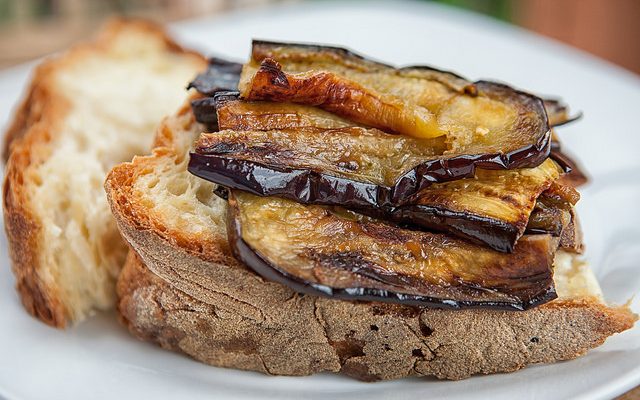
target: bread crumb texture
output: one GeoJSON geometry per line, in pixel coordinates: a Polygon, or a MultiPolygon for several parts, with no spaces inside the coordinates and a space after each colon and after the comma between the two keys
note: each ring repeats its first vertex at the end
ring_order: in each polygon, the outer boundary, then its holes
{"type": "Polygon", "coordinates": [[[29,311],[51,325],[62,327],[69,321],[80,321],[97,309],[101,310],[111,308],[115,301],[115,283],[128,249],[119,234],[109,209],[103,188],[104,178],[113,165],[132,159],[133,155],[147,153],[151,147],[156,127],[164,116],[174,110],[184,101],[186,84],[206,63],[199,55],[183,51],[166,37],[161,29],[146,22],[117,20],[108,25],[96,42],[78,46],[58,57],[45,62],[36,69],[30,89],[7,135],[6,149],[10,149],[4,192],[4,212],[13,265],[23,302],[29,311]]]}

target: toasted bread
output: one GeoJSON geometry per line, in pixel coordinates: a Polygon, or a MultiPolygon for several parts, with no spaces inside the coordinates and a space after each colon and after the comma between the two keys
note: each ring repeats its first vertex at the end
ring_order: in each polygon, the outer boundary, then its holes
{"type": "Polygon", "coordinates": [[[120,231],[132,248],[117,286],[121,320],[137,337],[186,354],[211,365],[257,371],[275,375],[306,375],[324,371],[340,372],[361,380],[370,381],[411,376],[434,376],[445,379],[462,379],[474,374],[513,371],[533,363],[543,363],[574,358],[603,343],[608,336],[630,328],[637,318],[628,308],[607,306],[602,300],[597,283],[588,268],[571,255],[561,252],[556,260],[556,285],[561,298],[528,311],[514,312],[483,309],[451,310],[421,308],[372,302],[350,302],[297,294],[286,286],[264,280],[233,258],[227,241],[225,224],[226,202],[213,194],[214,185],[187,173],[188,152],[203,127],[196,122],[186,104],[172,117],[165,119],[160,128],[152,154],[115,167],[106,178],[105,189],[120,231]]]}
{"type": "Polygon", "coordinates": [[[115,226],[102,189],[103,178],[113,165],[130,159],[135,154],[148,153],[158,123],[162,117],[176,108],[185,99],[184,84],[206,65],[206,60],[198,54],[181,49],[156,25],[142,21],[115,20],[107,25],[96,41],[78,46],[41,64],[35,71],[27,94],[6,134],[3,156],[7,161],[3,192],[4,217],[12,264],[22,302],[29,312],[48,324],[57,327],[81,320],[94,310],[111,308],[115,300],[115,282],[126,255],[126,247],[115,226]]]}

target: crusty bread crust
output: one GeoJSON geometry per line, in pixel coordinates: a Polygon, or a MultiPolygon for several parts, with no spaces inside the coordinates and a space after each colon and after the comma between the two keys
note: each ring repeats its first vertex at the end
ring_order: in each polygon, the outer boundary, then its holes
{"type": "Polygon", "coordinates": [[[118,307],[122,321],[134,335],[143,340],[157,343],[164,348],[185,353],[198,360],[215,366],[257,371],[275,375],[307,375],[325,371],[343,373],[359,380],[372,381],[415,376],[433,376],[443,379],[463,379],[472,375],[514,371],[535,363],[547,363],[574,358],[603,343],[609,335],[631,328],[635,319],[626,308],[610,308],[588,299],[555,301],[524,312],[477,310],[448,310],[426,309],[369,302],[350,302],[299,295],[277,284],[266,282],[239,266],[211,264],[190,252],[174,248],[151,232],[131,230],[125,234],[141,251],[141,257],[131,251],[117,285],[120,301],[118,307]]]}
{"type": "Polygon", "coordinates": [[[60,328],[65,327],[70,317],[70,313],[55,286],[45,282],[39,274],[42,268],[40,254],[44,245],[40,240],[43,227],[34,212],[32,201],[25,188],[28,175],[35,168],[43,163],[51,153],[52,146],[64,118],[70,111],[69,102],[52,81],[55,73],[91,53],[99,52],[108,47],[114,36],[123,29],[134,29],[162,38],[167,47],[167,51],[193,55],[194,59],[203,60],[199,54],[184,50],[171,40],[160,27],[152,23],[140,20],[124,20],[118,19],[110,22],[96,41],[77,46],[60,56],[46,61],[36,68],[27,94],[17,110],[13,120],[5,134],[2,158],[7,162],[3,190],[3,213],[13,271],[17,280],[17,289],[27,311],[49,325],[60,328]]]}
{"type": "Polygon", "coordinates": [[[476,374],[514,371],[532,363],[550,362],[574,358],[599,345],[610,335],[631,328],[636,318],[627,308],[607,307],[596,299],[557,300],[526,312],[479,310],[437,310],[370,302],[347,302],[297,294],[285,286],[264,280],[231,257],[226,237],[204,237],[174,230],[151,212],[137,194],[133,184],[139,175],[151,172],[154,164],[181,157],[172,143],[180,134],[193,135],[193,120],[188,108],[183,107],[177,116],[166,119],[160,129],[156,149],[151,156],[139,157],[112,170],[104,185],[120,231],[132,248],[117,286],[121,321],[140,339],[157,343],[165,348],[183,352],[203,362],[216,366],[257,371],[275,375],[307,375],[323,371],[338,372],[366,381],[401,378],[407,376],[434,376],[445,379],[461,379],[476,374]]]}

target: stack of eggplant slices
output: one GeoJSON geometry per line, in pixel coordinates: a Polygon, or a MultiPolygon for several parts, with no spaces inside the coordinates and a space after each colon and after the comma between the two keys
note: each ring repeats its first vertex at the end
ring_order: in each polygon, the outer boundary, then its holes
{"type": "Polygon", "coordinates": [[[298,292],[349,300],[371,300],[441,308],[480,307],[522,311],[557,298],[552,277],[556,252],[582,252],[581,235],[574,207],[580,196],[574,188],[587,181],[574,162],[563,153],[552,128],[574,120],[560,101],[543,99],[500,83],[485,81],[471,82],[456,74],[423,66],[398,68],[368,59],[339,47],[253,41],[251,59],[243,65],[212,59],[208,70],[190,84],[200,92],[191,105],[197,120],[207,127],[190,155],[189,172],[219,185],[215,193],[228,200],[228,239],[236,257],[264,278],[287,285],[298,292]]]}

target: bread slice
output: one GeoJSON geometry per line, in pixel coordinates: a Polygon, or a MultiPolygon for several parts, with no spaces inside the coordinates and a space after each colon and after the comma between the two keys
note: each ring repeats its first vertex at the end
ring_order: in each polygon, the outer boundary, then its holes
{"type": "Polygon", "coordinates": [[[102,187],[105,175],[113,165],[149,151],[157,125],[163,116],[173,111],[185,100],[185,84],[207,65],[202,56],[182,49],[171,40],[162,29],[148,22],[117,20],[108,24],[96,41],[78,46],[40,65],[34,73],[30,87],[6,135],[4,153],[8,157],[3,192],[4,217],[13,269],[22,301],[29,312],[52,326],[63,327],[70,321],[79,321],[96,309],[109,309],[115,302],[115,280],[125,259],[127,249],[115,226],[102,187]]]}
{"type": "Polygon", "coordinates": [[[324,371],[340,372],[365,381],[429,375],[449,379],[462,379],[474,374],[513,371],[528,365],[574,358],[603,343],[608,336],[630,328],[637,318],[627,307],[608,307],[601,299],[598,284],[586,266],[567,253],[560,253],[556,262],[556,282],[561,298],[525,312],[481,310],[437,310],[370,302],[349,302],[296,294],[286,286],[264,280],[232,257],[226,237],[225,219],[226,203],[212,193],[213,185],[186,172],[189,150],[202,129],[194,120],[188,106],[184,106],[176,115],[165,120],[160,127],[153,154],[115,167],[107,177],[105,188],[120,231],[132,247],[117,286],[121,319],[135,336],[173,350],[180,351],[211,365],[257,371],[275,375],[306,375],[324,371]]]}

